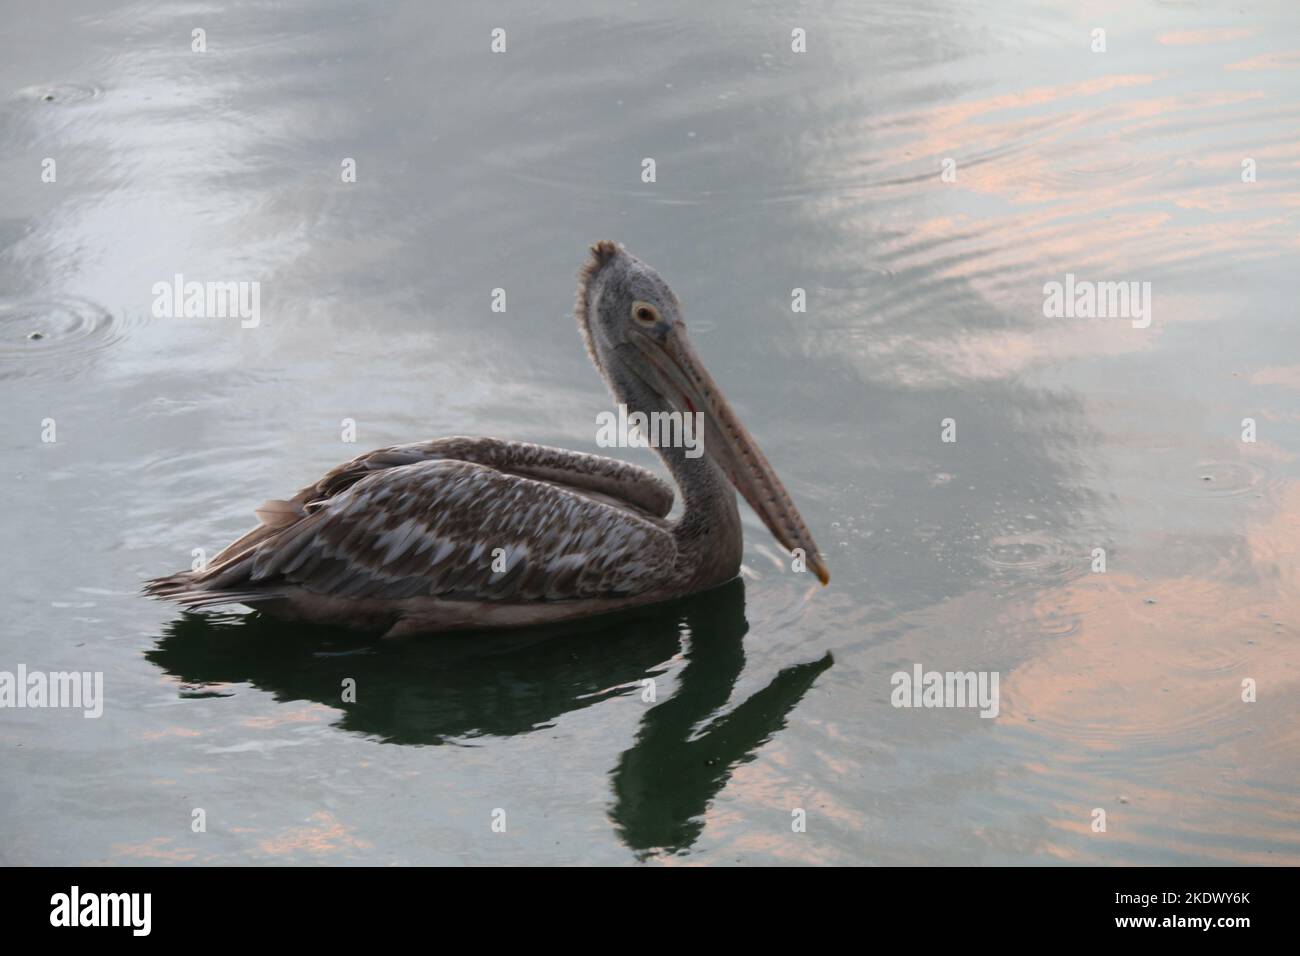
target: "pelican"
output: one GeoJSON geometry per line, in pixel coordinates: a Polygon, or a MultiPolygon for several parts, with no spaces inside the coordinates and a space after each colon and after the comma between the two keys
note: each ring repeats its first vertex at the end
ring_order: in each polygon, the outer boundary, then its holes
{"type": "Polygon", "coordinates": [[[655,270],[612,241],[596,242],[579,274],[575,315],[591,359],[617,401],[642,413],[703,413],[703,451],[656,447],[684,500],[679,516],[670,520],[674,489],[650,471],[619,460],[557,448],[485,437],[451,437],[378,449],[337,467],[287,500],[270,500],[255,510],[261,524],[216,555],[206,567],[147,581],[146,592],[193,608],[239,602],[274,616],[383,632],[387,638],[435,632],[555,624],[669,600],[719,586],[738,575],[742,554],[742,532],[735,493],[738,489],[777,540],[826,585],[829,571],[791,497],[698,358],[686,335],[678,298],[655,270]]]}

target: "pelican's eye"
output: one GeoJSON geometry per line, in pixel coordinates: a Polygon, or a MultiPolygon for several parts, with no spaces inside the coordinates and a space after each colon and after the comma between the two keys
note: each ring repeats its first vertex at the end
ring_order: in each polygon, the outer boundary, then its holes
{"type": "Polygon", "coordinates": [[[647,326],[655,324],[660,318],[658,311],[654,306],[644,302],[638,301],[633,303],[632,312],[634,318],[641,324],[647,326]]]}

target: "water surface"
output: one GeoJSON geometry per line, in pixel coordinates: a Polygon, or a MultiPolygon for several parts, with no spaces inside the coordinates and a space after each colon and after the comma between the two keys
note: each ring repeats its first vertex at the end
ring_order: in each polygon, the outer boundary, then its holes
{"type": "Polygon", "coordinates": [[[0,49],[0,493],[3,511],[1,669],[103,671],[107,701],[98,721],[67,710],[0,710],[0,861],[11,864],[526,863],[1300,863],[1300,773],[1300,328],[1300,12],[1293,3],[879,3],[699,5],[229,3],[200,5],[73,1],[11,9],[0,49]],[[287,494],[364,449],[449,434],[492,434],[596,452],[596,413],[610,406],[570,318],[576,267],[596,238],[620,239],[674,284],[698,349],[791,490],[833,569],[825,591],[798,574],[747,509],[744,575],[729,587],[628,620],[556,633],[396,644],[263,620],[243,609],[193,616],[139,597],[140,582],[214,552],[250,526],[257,503],[287,494]],[[891,707],[891,675],[915,666],[1000,674],[1000,715],[891,707]],[[1152,283],[1152,320],[1045,318],[1043,285],[1069,275],[1152,283]],[[185,278],[261,283],[261,322],[153,316],[154,283],[185,278]],[[489,50],[494,27],[506,29],[506,53],[489,50]],[[806,30],[807,53],[791,52],[792,29],[806,30]]]}

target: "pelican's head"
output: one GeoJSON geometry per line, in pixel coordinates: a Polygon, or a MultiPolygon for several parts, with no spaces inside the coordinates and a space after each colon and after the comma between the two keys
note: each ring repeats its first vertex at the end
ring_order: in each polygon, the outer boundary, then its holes
{"type": "Polygon", "coordinates": [[[591,257],[581,271],[575,314],[594,364],[615,391],[627,376],[633,376],[665,404],[685,414],[704,413],[704,448],[781,544],[792,551],[802,549],[809,569],[826,585],[830,575],[812,537],[786,489],[701,362],[687,338],[678,299],[666,282],[651,268],[611,241],[601,241],[591,247],[591,257]]]}

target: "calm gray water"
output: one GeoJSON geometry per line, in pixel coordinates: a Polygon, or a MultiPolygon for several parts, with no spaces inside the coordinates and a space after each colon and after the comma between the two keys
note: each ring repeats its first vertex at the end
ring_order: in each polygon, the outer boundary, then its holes
{"type": "MultiPolygon", "coordinates": [[[[1277,2],[946,2],[590,4],[124,3],[6,3],[0,56],[0,441],[3,445],[0,670],[103,672],[103,717],[68,709],[0,709],[0,862],[12,864],[527,863],[1300,863],[1300,326],[1300,7],[1277,2]],[[830,588],[810,587],[747,508],[745,573],[732,586],[612,627],[398,644],[267,621],[242,610],[191,616],[138,596],[140,582],[216,551],[253,524],[252,509],[366,449],[449,434],[488,434],[596,451],[595,414],[611,405],[570,318],[576,268],[595,239],[619,239],[674,284],[698,349],[791,490],[832,567],[830,588]],[[1000,713],[891,707],[891,675],[914,668],[999,674],[1000,713]],[[260,282],[261,320],[154,317],[154,283],[188,280],[260,282]],[[1045,283],[1150,282],[1149,321],[1044,316],[1045,283]],[[490,52],[492,28],[506,29],[506,53],[490,52]],[[507,312],[491,311],[492,289],[507,289],[507,312]]],[[[658,468],[649,451],[614,452],[658,468]]]]}

